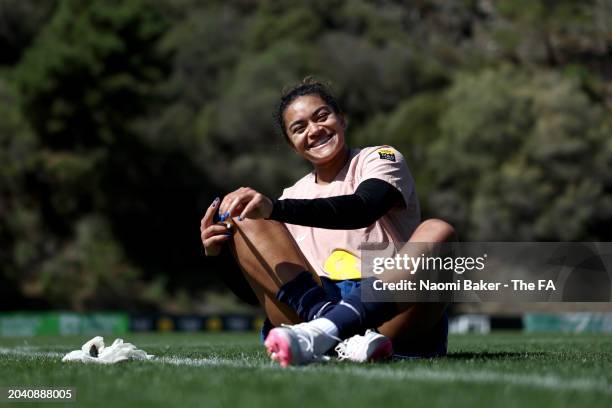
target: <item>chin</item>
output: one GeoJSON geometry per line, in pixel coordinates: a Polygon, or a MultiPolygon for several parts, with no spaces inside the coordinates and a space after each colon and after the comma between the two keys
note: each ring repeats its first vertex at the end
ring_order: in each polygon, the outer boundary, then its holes
{"type": "Polygon", "coordinates": [[[332,161],[340,154],[341,154],[343,149],[335,147],[328,152],[320,152],[323,154],[318,155],[314,155],[309,157],[309,161],[316,165],[322,165],[332,161]]]}

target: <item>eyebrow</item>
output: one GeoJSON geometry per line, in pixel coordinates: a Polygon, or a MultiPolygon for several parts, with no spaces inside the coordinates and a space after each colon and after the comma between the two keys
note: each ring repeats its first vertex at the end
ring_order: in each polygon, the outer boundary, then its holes
{"type": "MultiPolygon", "coordinates": [[[[328,105],[323,105],[315,109],[315,110],[311,115],[311,117],[313,117],[317,115],[322,109],[326,109],[331,110],[328,105]]],[[[300,123],[304,121],[303,119],[298,119],[290,124],[288,128],[289,129],[291,130],[293,126],[300,123]]]]}

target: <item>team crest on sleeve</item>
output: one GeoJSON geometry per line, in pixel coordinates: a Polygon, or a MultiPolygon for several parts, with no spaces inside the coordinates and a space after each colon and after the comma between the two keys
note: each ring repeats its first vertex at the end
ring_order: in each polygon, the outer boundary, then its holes
{"type": "Polygon", "coordinates": [[[380,149],[376,151],[379,155],[380,159],[388,160],[394,162],[396,161],[395,153],[393,150],[389,149],[380,149]]]}

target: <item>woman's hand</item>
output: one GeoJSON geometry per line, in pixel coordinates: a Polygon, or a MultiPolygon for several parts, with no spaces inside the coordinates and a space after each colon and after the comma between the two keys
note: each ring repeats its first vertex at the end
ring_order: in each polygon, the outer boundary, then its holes
{"type": "Polygon", "coordinates": [[[255,219],[262,218],[269,218],[273,209],[273,203],[271,199],[260,193],[248,187],[242,187],[225,196],[219,208],[219,213],[222,218],[233,217],[238,216],[240,220],[247,218],[255,219]]]}
{"type": "Polygon", "coordinates": [[[216,198],[211,205],[210,205],[201,221],[201,239],[207,256],[217,256],[221,251],[223,243],[230,239],[232,234],[225,224],[213,224],[214,215],[217,210],[220,200],[219,198],[216,198]]]}

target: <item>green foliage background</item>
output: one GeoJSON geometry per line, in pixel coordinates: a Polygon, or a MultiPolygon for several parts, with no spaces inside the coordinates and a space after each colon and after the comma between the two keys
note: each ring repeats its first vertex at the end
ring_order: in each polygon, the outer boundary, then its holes
{"type": "Polygon", "coordinates": [[[199,219],[211,200],[245,184],[274,197],[309,169],[285,144],[274,126],[274,107],[282,89],[309,74],[330,81],[349,117],[348,139],[352,145],[392,144],[408,157],[426,217],[442,217],[455,225],[462,240],[518,241],[523,240],[612,240],[612,26],[612,7],[609,1],[439,0],[407,1],[332,0],[328,1],[62,0],[0,0],[0,309],[53,307],[82,310],[112,308],[196,311],[205,306],[204,289],[215,287],[232,266],[227,257],[204,259],[199,238],[199,219]]]}

